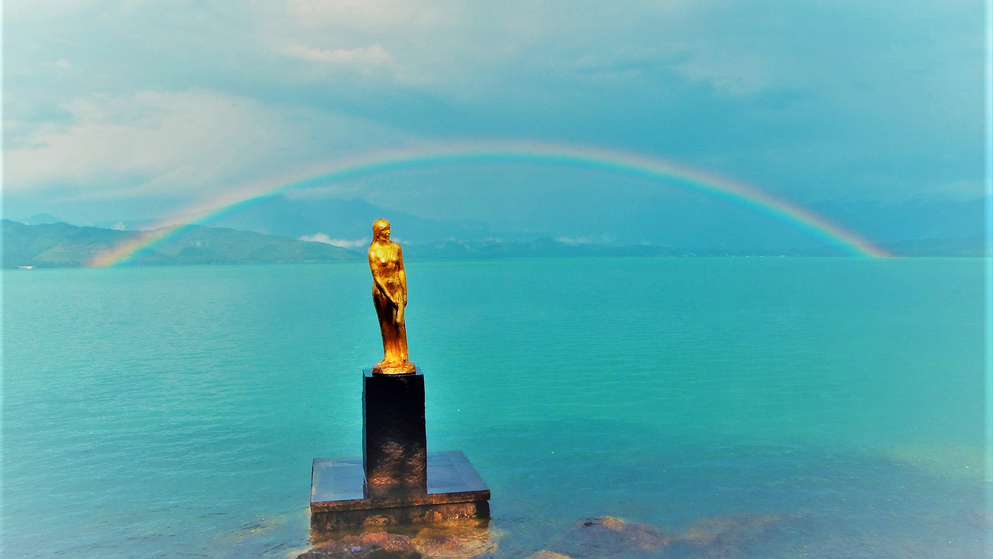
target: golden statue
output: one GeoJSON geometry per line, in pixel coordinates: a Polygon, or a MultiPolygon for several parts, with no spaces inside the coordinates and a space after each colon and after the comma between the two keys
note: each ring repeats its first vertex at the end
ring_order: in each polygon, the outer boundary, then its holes
{"type": "Polygon", "coordinates": [[[404,308],[407,303],[407,288],[401,248],[399,244],[390,241],[390,223],[383,218],[373,222],[373,238],[368,254],[370,267],[374,281],[373,286],[373,299],[380,325],[384,349],[384,359],[373,367],[373,373],[384,374],[404,374],[416,372],[415,364],[409,362],[404,317],[404,308]]]}

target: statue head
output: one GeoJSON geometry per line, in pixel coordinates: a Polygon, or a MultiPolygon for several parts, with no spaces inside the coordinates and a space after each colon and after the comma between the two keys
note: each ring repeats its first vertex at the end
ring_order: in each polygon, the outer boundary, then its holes
{"type": "Polygon", "coordinates": [[[390,223],[384,219],[377,219],[372,225],[374,240],[379,240],[388,241],[390,234],[390,223]]]}

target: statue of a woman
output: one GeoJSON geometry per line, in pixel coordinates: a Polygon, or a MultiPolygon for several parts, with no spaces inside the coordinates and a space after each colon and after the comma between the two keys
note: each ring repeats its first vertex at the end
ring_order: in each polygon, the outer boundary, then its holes
{"type": "Polygon", "coordinates": [[[384,348],[384,359],[373,367],[373,372],[381,374],[403,374],[416,372],[415,365],[409,362],[404,317],[404,308],[407,302],[407,288],[401,248],[399,244],[390,241],[390,223],[383,219],[373,222],[373,238],[368,254],[370,267],[374,281],[373,288],[373,299],[380,325],[384,348]]]}

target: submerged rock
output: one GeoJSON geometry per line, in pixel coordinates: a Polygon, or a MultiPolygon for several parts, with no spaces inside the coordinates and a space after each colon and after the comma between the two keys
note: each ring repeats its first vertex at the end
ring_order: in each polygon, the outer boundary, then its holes
{"type": "Polygon", "coordinates": [[[576,525],[573,535],[567,538],[568,544],[563,546],[564,551],[573,551],[580,556],[607,557],[647,555],[653,557],[735,557],[746,547],[764,541],[772,530],[778,527],[787,517],[779,515],[742,515],[736,516],[708,518],[698,521],[682,532],[675,532],[647,524],[636,523],[613,517],[591,518],[580,520],[576,525]]]}
{"type": "MultiPolygon", "coordinates": [[[[554,536],[545,545],[558,551],[545,549],[532,554],[526,559],[550,559],[636,557],[693,558],[698,559],[739,557],[748,547],[767,545],[773,531],[781,527],[783,522],[797,517],[786,515],[752,514],[701,519],[680,532],[614,517],[587,518],[579,521],[573,527],[554,536]]],[[[296,559],[473,559],[497,553],[497,538],[485,523],[460,522],[404,527],[390,526],[392,533],[378,527],[359,534],[352,533],[316,545],[296,559]]]]}
{"type": "Polygon", "coordinates": [[[563,554],[547,550],[543,550],[531,555],[526,559],[572,559],[570,556],[563,554]]]}
{"type": "Polygon", "coordinates": [[[412,538],[413,543],[425,557],[440,559],[473,559],[482,555],[496,553],[497,545],[492,531],[488,527],[488,521],[483,522],[475,521],[455,521],[429,525],[419,530],[412,538]]]}
{"type": "Polygon", "coordinates": [[[242,526],[238,529],[227,534],[219,538],[219,542],[230,544],[240,541],[252,538],[256,538],[262,535],[272,532],[286,524],[288,518],[284,515],[276,515],[268,517],[258,517],[253,521],[242,526]]]}
{"type": "Polygon", "coordinates": [[[296,559],[418,559],[422,558],[439,559],[473,559],[482,555],[495,553],[497,546],[485,522],[460,521],[419,526],[390,526],[390,533],[381,527],[368,527],[361,533],[346,533],[318,544],[305,553],[299,555],[296,559]]]}
{"type": "Polygon", "coordinates": [[[700,545],[710,545],[722,538],[751,538],[760,536],[780,522],[784,517],[780,515],[750,515],[706,518],[698,521],[692,525],[680,536],[680,540],[700,545]]]}
{"type": "Polygon", "coordinates": [[[646,551],[656,550],[671,543],[674,538],[659,528],[645,524],[633,523],[616,517],[603,517],[582,519],[577,524],[580,533],[576,542],[581,549],[594,552],[603,552],[608,555],[612,551],[618,553],[635,550],[646,551]]]}
{"type": "Polygon", "coordinates": [[[422,555],[407,536],[379,531],[347,536],[334,540],[330,540],[316,545],[308,551],[298,556],[297,559],[421,559],[422,555]]]}
{"type": "Polygon", "coordinates": [[[677,538],[680,543],[698,548],[702,557],[726,557],[731,556],[747,546],[768,538],[770,532],[779,527],[781,523],[789,517],[781,515],[768,514],[760,515],[749,515],[707,518],[696,522],[677,538]]]}

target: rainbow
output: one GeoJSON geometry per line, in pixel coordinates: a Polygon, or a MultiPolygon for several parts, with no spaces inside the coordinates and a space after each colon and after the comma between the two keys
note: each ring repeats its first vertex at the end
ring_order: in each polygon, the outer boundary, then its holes
{"type": "Polygon", "coordinates": [[[161,221],[134,239],[97,254],[90,262],[90,266],[103,267],[124,264],[168,241],[194,225],[205,225],[245,208],[264,197],[295,189],[317,187],[349,179],[406,170],[476,163],[521,163],[558,166],[619,174],[661,182],[721,199],[797,228],[827,244],[836,246],[853,256],[887,257],[892,255],[872,243],[791,202],[733,180],[659,159],[630,153],[573,145],[525,143],[516,142],[511,144],[469,142],[438,146],[378,152],[340,160],[329,165],[309,168],[294,174],[246,184],[219,197],[186,209],[177,217],[161,221]]]}

